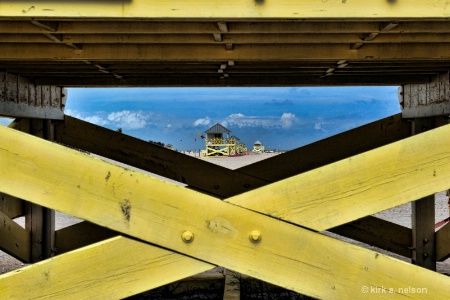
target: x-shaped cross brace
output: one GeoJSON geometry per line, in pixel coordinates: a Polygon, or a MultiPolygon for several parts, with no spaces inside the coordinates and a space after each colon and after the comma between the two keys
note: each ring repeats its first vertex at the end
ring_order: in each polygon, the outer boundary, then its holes
{"type": "MultiPolygon", "coordinates": [[[[365,288],[379,287],[394,290],[385,297],[403,296],[396,287],[407,285],[418,288],[427,288],[426,296],[436,299],[449,294],[449,279],[444,276],[344,242],[324,236],[317,232],[447,189],[450,176],[450,143],[444,138],[450,134],[450,127],[446,126],[418,136],[402,141],[229,198],[225,201],[104,162],[81,153],[5,128],[0,128],[1,148],[0,191],[54,209],[79,217],[122,233],[129,237],[119,237],[52,259],[56,262],[60,259],[76,264],[76,259],[69,256],[94,257],[81,252],[97,251],[101,247],[102,255],[115,250],[109,245],[121,245],[123,253],[120,257],[125,269],[117,270],[112,260],[110,266],[124,276],[129,272],[144,272],[145,264],[130,263],[132,255],[140,255],[144,252],[158,257],[159,264],[165,267],[176,261],[174,266],[182,268],[179,279],[219,265],[250,276],[318,298],[341,298],[361,295],[365,288]]],[[[27,276],[32,269],[0,277],[0,294],[9,295],[17,276],[27,276]]],[[[65,279],[53,274],[52,264],[43,262],[39,273],[50,288],[55,287],[55,279],[62,285],[65,279]]],[[[365,296],[380,298],[382,294],[369,293],[365,296]]],[[[92,285],[92,278],[81,282],[92,285]]]]}

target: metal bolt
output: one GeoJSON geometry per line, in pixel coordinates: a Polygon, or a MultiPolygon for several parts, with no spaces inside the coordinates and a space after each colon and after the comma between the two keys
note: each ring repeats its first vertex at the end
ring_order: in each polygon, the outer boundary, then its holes
{"type": "Polygon", "coordinates": [[[250,241],[254,243],[257,243],[261,241],[261,233],[259,231],[255,230],[251,232],[249,236],[250,241]]]}
{"type": "Polygon", "coordinates": [[[427,258],[428,257],[428,253],[424,252],[423,255],[424,258],[427,258]]]}
{"type": "Polygon", "coordinates": [[[428,239],[426,237],[423,241],[424,244],[427,244],[428,243],[428,239]]]}
{"type": "Polygon", "coordinates": [[[182,237],[183,242],[187,243],[191,243],[192,242],[194,238],[194,234],[190,231],[185,231],[183,232],[181,237],[182,237]]]}

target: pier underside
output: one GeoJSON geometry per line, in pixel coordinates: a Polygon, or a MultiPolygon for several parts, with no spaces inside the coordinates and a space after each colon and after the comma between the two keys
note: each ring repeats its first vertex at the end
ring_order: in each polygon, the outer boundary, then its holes
{"type": "Polygon", "coordinates": [[[315,299],[397,298],[444,299],[450,294],[450,278],[436,271],[436,263],[450,257],[450,225],[435,231],[435,194],[450,189],[450,105],[450,35],[449,8],[440,1],[376,1],[356,3],[349,1],[226,1],[96,1],[7,1],[0,2],[0,115],[16,118],[9,127],[0,126],[0,249],[30,266],[0,275],[0,299],[54,298],[124,298],[182,280],[198,278],[197,274],[222,266],[225,299],[239,299],[239,285],[250,277],[315,299]],[[66,87],[201,86],[297,86],[398,85],[401,113],[235,170],[231,170],[64,115],[66,87]],[[412,202],[412,229],[374,217],[377,212],[412,202]],[[54,231],[54,210],[85,220],[81,223],[54,231]],[[327,231],[368,244],[404,258],[403,260],[328,236],[327,231]],[[98,155],[138,169],[132,169],[101,160],[98,155]],[[150,176],[148,172],[174,180],[176,184],[150,176]],[[13,221],[25,215],[25,229],[13,221]]]}

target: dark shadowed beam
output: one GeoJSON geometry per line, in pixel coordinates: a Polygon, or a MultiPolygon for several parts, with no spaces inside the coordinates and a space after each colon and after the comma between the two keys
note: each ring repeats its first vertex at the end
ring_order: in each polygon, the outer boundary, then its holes
{"type": "Polygon", "coordinates": [[[29,77],[35,80],[36,84],[43,85],[52,85],[70,87],[170,87],[259,87],[276,86],[280,87],[293,86],[344,86],[367,85],[400,85],[408,83],[411,84],[415,83],[419,84],[428,83],[435,74],[430,71],[430,74],[408,74],[406,70],[406,74],[393,74],[387,73],[382,76],[378,75],[368,74],[339,75],[339,72],[332,76],[323,77],[321,76],[311,76],[311,74],[297,75],[274,75],[269,73],[264,76],[260,74],[253,76],[236,76],[230,75],[230,77],[221,79],[219,76],[203,76],[199,74],[195,76],[181,76],[177,75],[169,76],[158,76],[147,74],[149,76],[140,76],[124,74],[122,79],[100,74],[93,76],[78,76],[69,72],[55,76],[51,76],[45,73],[41,74],[30,75],[29,77]]]}
{"type": "Polygon", "coordinates": [[[229,169],[218,166],[197,158],[188,156],[178,152],[98,126],[65,115],[65,121],[55,124],[55,141],[62,144],[89,152],[159,175],[179,182],[201,191],[220,197],[229,197],[255,188],[267,184],[268,182],[243,174],[236,173],[229,169]]]}
{"type": "Polygon", "coordinates": [[[274,182],[346,158],[409,137],[411,133],[411,126],[409,122],[401,117],[400,113],[336,135],[273,157],[250,165],[245,166],[236,170],[240,173],[251,175],[270,182],[274,182]]]}

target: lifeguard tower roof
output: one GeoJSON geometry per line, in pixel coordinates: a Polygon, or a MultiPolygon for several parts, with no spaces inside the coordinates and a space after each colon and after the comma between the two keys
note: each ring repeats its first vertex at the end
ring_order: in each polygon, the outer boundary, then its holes
{"type": "Polygon", "coordinates": [[[205,133],[210,134],[221,133],[225,133],[229,134],[231,131],[225,127],[218,123],[216,124],[207,130],[206,129],[205,133]]]}

